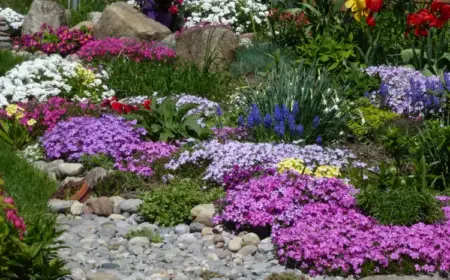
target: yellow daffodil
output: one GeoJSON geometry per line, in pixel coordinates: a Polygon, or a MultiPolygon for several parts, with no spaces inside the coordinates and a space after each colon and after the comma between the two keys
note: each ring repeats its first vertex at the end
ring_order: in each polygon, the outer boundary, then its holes
{"type": "Polygon", "coordinates": [[[36,124],[36,120],[35,119],[31,119],[27,121],[27,125],[30,126],[32,126],[36,124]]]}
{"type": "Polygon", "coordinates": [[[362,17],[367,17],[370,13],[370,12],[366,7],[366,5],[365,0],[346,0],[345,5],[346,8],[350,8],[353,14],[354,18],[358,21],[360,21],[362,17]]]}
{"type": "Polygon", "coordinates": [[[277,164],[277,171],[281,173],[289,170],[298,172],[299,173],[310,175],[312,174],[312,172],[304,163],[301,159],[291,158],[286,158],[277,164]]]}
{"type": "Polygon", "coordinates": [[[340,176],[340,172],[339,168],[332,166],[326,165],[322,165],[317,168],[314,173],[314,176],[319,177],[331,178],[340,176]]]}

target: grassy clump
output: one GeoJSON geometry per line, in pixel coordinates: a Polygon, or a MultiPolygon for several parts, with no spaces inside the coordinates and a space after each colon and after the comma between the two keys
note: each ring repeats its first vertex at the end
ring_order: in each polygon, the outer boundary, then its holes
{"type": "Polygon", "coordinates": [[[215,278],[222,278],[225,276],[221,274],[220,273],[208,270],[204,270],[200,273],[200,277],[204,280],[209,280],[215,278]]]}
{"type": "Polygon", "coordinates": [[[0,62],[1,60],[0,67],[0,76],[4,76],[6,73],[17,65],[25,61],[25,57],[17,56],[13,55],[11,51],[3,50],[2,52],[0,49],[0,62]]]}
{"type": "Polygon", "coordinates": [[[164,240],[161,236],[155,233],[152,229],[146,228],[141,228],[143,229],[134,230],[129,232],[124,238],[131,239],[135,237],[147,237],[151,243],[162,243],[164,240]]]}
{"type": "Polygon", "coordinates": [[[190,179],[174,180],[169,185],[156,188],[144,195],[143,199],[144,201],[141,206],[140,209],[141,214],[151,222],[155,222],[163,226],[172,226],[188,222],[191,219],[190,214],[190,210],[194,207],[200,204],[210,203],[218,199],[224,195],[223,190],[219,188],[203,189],[199,181],[190,179]]]}
{"type": "Polygon", "coordinates": [[[286,272],[282,273],[273,273],[268,276],[265,280],[307,280],[311,278],[302,275],[298,275],[292,272],[286,272]]]}
{"type": "Polygon", "coordinates": [[[215,73],[211,72],[205,72],[199,69],[194,65],[164,64],[144,61],[137,62],[120,57],[104,63],[104,64],[110,76],[109,86],[116,91],[117,96],[121,98],[130,96],[151,95],[156,91],[161,95],[165,95],[185,93],[200,96],[215,101],[220,101],[224,100],[226,96],[230,95],[234,90],[233,81],[230,74],[222,72],[215,73]]]}

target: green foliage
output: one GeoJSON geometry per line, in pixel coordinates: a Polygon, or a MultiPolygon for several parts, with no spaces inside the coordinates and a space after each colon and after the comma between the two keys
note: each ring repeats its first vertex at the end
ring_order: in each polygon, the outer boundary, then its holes
{"type": "MultiPolygon", "coordinates": [[[[304,127],[304,132],[301,138],[308,143],[314,143],[319,135],[322,137],[324,142],[334,140],[338,138],[341,131],[344,127],[350,111],[349,105],[342,97],[345,88],[341,87],[334,89],[332,83],[331,76],[327,70],[319,70],[314,66],[307,66],[301,65],[297,67],[290,64],[280,63],[277,67],[271,70],[265,77],[265,82],[258,87],[248,89],[246,95],[247,108],[250,108],[255,103],[260,110],[263,118],[268,113],[273,116],[276,105],[284,105],[291,110],[295,102],[299,102],[300,114],[295,118],[296,124],[302,124],[304,127]],[[316,116],[320,116],[320,124],[317,128],[313,128],[312,123],[316,116]]],[[[272,130],[264,129],[262,126],[257,132],[255,136],[257,141],[269,141],[278,140],[272,130]]],[[[290,141],[297,140],[299,136],[286,134],[284,141],[290,141]]]]}
{"type": "Polygon", "coordinates": [[[424,158],[419,162],[415,162],[416,174],[408,176],[401,175],[399,170],[393,164],[389,165],[382,163],[378,172],[368,170],[367,172],[354,169],[350,171],[351,184],[360,187],[360,192],[357,197],[357,202],[362,211],[375,218],[381,223],[387,225],[404,225],[409,226],[421,222],[429,224],[435,223],[443,218],[443,213],[438,202],[428,188],[427,179],[427,166],[424,158]],[[367,179],[363,178],[367,175],[367,179]]]}
{"type": "Polygon", "coordinates": [[[126,234],[125,238],[130,239],[131,239],[135,237],[147,237],[151,243],[163,243],[164,241],[164,239],[153,231],[152,229],[148,228],[140,228],[142,229],[133,230],[129,232],[126,234]]]}
{"type": "Polygon", "coordinates": [[[150,184],[141,177],[135,174],[130,172],[114,171],[104,178],[98,182],[93,192],[98,196],[109,196],[107,197],[116,196],[125,193],[125,194],[134,193],[140,193],[151,188],[150,184]]]}
{"type": "Polygon", "coordinates": [[[191,219],[190,214],[190,210],[194,207],[200,204],[210,203],[218,199],[224,195],[222,188],[202,189],[199,181],[188,179],[179,180],[173,181],[167,186],[161,186],[160,188],[156,188],[152,191],[147,193],[143,197],[144,202],[140,205],[140,213],[151,222],[156,222],[163,226],[172,226],[187,222],[191,219]]]}
{"type": "Polygon", "coordinates": [[[332,77],[333,87],[338,88],[342,85],[348,85],[342,95],[348,100],[356,100],[364,96],[365,92],[371,92],[377,90],[379,90],[381,82],[380,78],[376,76],[370,76],[365,72],[358,69],[346,69],[338,73],[334,73],[332,77]]]}
{"type": "Polygon", "coordinates": [[[286,272],[282,273],[273,273],[264,279],[267,280],[306,280],[310,279],[306,276],[300,275],[298,275],[292,272],[286,272]]]}
{"type": "Polygon", "coordinates": [[[20,150],[26,146],[30,142],[31,138],[28,131],[27,127],[21,124],[19,120],[13,119],[8,119],[4,120],[0,120],[0,138],[7,143],[17,150],[20,150]]]}
{"type": "Polygon", "coordinates": [[[253,42],[253,45],[249,47],[241,47],[237,50],[236,55],[236,60],[231,64],[230,69],[233,77],[237,78],[244,75],[254,74],[260,72],[265,72],[271,69],[276,66],[277,60],[281,60],[285,62],[289,61],[290,57],[286,50],[281,48],[274,43],[260,42],[253,42]]]}
{"type": "Polygon", "coordinates": [[[348,68],[356,61],[355,49],[356,45],[352,43],[347,43],[342,39],[338,40],[328,35],[318,35],[308,42],[297,46],[297,53],[299,56],[298,61],[310,65],[317,63],[320,67],[326,67],[329,71],[336,70],[340,70],[348,68]]]}
{"type": "Polygon", "coordinates": [[[167,98],[160,104],[157,102],[152,102],[150,110],[143,109],[126,116],[130,119],[137,119],[139,124],[146,129],[148,137],[153,140],[170,141],[191,137],[203,140],[208,138],[211,134],[210,129],[201,127],[198,123],[200,116],[197,114],[186,115],[190,111],[198,106],[195,104],[184,104],[177,108],[176,101],[172,98],[167,98]]]}
{"type": "Polygon", "coordinates": [[[231,94],[235,88],[233,79],[229,73],[219,72],[203,72],[194,65],[163,64],[154,62],[137,62],[124,58],[120,57],[109,61],[101,62],[105,65],[110,77],[109,82],[109,87],[115,90],[117,96],[121,98],[157,92],[163,95],[186,93],[197,95],[215,101],[221,101],[231,94]]]}
{"type": "Polygon", "coordinates": [[[348,128],[358,141],[362,141],[366,139],[374,139],[377,133],[385,126],[386,122],[391,121],[399,117],[399,115],[390,111],[383,110],[372,105],[364,98],[362,101],[363,104],[354,111],[353,118],[349,120],[348,124],[348,128]]]}
{"type": "Polygon", "coordinates": [[[96,167],[101,167],[107,170],[110,170],[114,168],[114,161],[109,157],[103,154],[99,154],[91,155],[83,154],[80,159],[80,163],[82,163],[86,169],[90,170],[96,167]]]}
{"type": "Polygon", "coordinates": [[[11,51],[5,50],[0,50],[0,62],[1,60],[0,67],[0,77],[5,75],[6,73],[17,65],[25,61],[25,58],[21,56],[17,56],[13,55],[11,51]]]}

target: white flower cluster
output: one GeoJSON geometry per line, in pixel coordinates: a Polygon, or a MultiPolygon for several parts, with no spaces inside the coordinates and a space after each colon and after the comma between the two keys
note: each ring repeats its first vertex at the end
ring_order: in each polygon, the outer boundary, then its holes
{"type": "Polygon", "coordinates": [[[23,151],[18,152],[18,155],[30,163],[38,160],[42,160],[45,159],[44,150],[42,146],[38,143],[36,143],[26,147],[23,151]]]}
{"type": "Polygon", "coordinates": [[[47,57],[26,61],[16,66],[0,78],[0,107],[5,106],[11,103],[26,101],[28,97],[34,97],[40,101],[44,101],[50,97],[59,95],[79,100],[90,99],[95,102],[114,96],[114,91],[108,89],[104,82],[108,79],[108,75],[105,71],[97,72],[84,68],[79,62],[71,62],[62,58],[58,55],[53,55],[47,57]]]}
{"type": "Polygon", "coordinates": [[[261,3],[261,0],[188,0],[184,3],[187,11],[191,12],[191,16],[188,17],[185,26],[190,27],[196,26],[202,23],[206,23],[222,25],[227,25],[233,28],[236,33],[241,33],[253,31],[253,27],[258,27],[262,25],[266,22],[266,13],[268,10],[268,6],[261,3]]]}
{"type": "Polygon", "coordinates": [[[8,23],[8,25],[14,29],[19,29],[22,27],[24,16],[20,14],[9,8],[3,8],[5,9],[0,8],[0,16],[2,16],[5,18],[8,23]]]}

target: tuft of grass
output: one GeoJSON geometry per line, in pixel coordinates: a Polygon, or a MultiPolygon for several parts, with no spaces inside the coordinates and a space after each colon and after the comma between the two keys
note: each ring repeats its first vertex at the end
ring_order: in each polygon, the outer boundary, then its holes
{"type": "Polygon", "coordinates": [[[286,272],[282,273],[273,273],[268,276],[265,280],[309,280],[310,278],[306,276],[300,275],[298,275],[292,272],[286,272]]]}
{"type": "Polygon", "coordinates": [[[204,280],[209,280],[213,278],[221,278],[225,277],[225,276],[217,272],[212,271],[208,270],[204,270],[200,273],[200,277],[204,280]]]}
{"type": "Polygon", "coordinates": [[[19,209],[19,213],[24,216],[26,222],[32,223],[34,218],[48,211],[47,203],[49,198],[53,195],[57,187],[56,182],[49,179],[47,175],[31,166],[26,160],[19,157],[12,149],[9,145],[0,140],[0,173],[4,174],[3,178],[5,181],[5,188],[8,194],[14,198],[19,209]]]}
{"type": "Polygon", "coordinates": [[[162,243],[164,240],[161,236],[155,233],[152,229],[146,228],[141,228],[143,229],[134,230],[129,232],[124,238],[131,239],[135,237],[146,237],[153,243],[162,243]]]}
{"type": "Polygon", "coordinates": [[[25,61],[25,57],[17,56],[13,55],[11,51],[7,50],[0,50],[0,62],[1,60],[0,67],[0,76],[4,76],[6,73],[17,65],[25,61]]]}
{"type": "Polygon", "coordinates": [[[177,63],[173,64],[151,62],[145,61],[137,62],[124,58],[120,57],[103,63],[106,67],[110,76],[109,83],[110,88],[114,89],[118,97],[122,98],[125,97],[143,95],[151,95],[155,92],[165,96],[173,94],[187,93],[210,99],[211,100],[221,102],[234,91],[236,82],[229,73],[223,72],[214,73],[210,72],[204,72],[194,65],[181,65],[177,63]]]}

